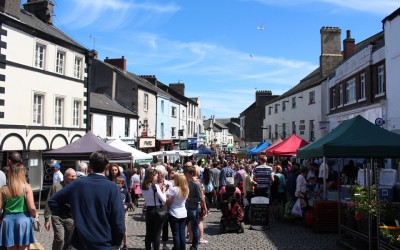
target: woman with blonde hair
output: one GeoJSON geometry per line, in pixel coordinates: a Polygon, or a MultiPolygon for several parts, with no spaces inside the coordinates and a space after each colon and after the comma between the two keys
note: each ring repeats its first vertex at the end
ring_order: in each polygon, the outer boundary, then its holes
{"type": "Polygon", "coordinates": [[[0,234],[0,245],[8,248],[6,249],[29,249],[30,243],[35,243],[32,221],[32,217],[38,220],[39,216],[35,207],[32,189],[30,185],[26,181],[26,171],[22,163],[16,163],[10,166],[8,176],[8,184],[1,188],[0,197],[0,209],[4,209],[4,217],[1,225],[0,234]]]}
{"type": "Polygon", "coordinates": [[[187,211],[185,205],[189,192],[188,183],[186,178],[184,174],[180,173],[175,173],[174,182],[174,187],[171,187],[169,191],[169,196],[167,200],[167,204],[169,207],[169,221],[173,237],[173,244],[175,250],[182,250],[186,249],[185,226],[186,225],[187,211]]]}

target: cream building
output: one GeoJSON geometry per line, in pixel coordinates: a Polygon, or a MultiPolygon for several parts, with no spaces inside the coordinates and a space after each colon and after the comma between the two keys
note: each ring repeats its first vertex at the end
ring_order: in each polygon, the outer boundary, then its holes
{"type": "Polygon", "coordinates": [[[43,150],[55,149],[66,145],[78,139],[85,134],[87,127],[86,120],[87,104],[86,74],[87,62],[91,60],[91,55],[89,51],[59,30],[52,23],[52,16],[45,13],[52,13],[53,3],[46,1],[29,1],[24,4],[24,11],[20,10],[20,1],[7,0],[1,1],[0,12],[1,47],[0,78],[1,82],[0,93],[0,145],[2,164],[4,165],[9,151],[17,150],[23,155],[23,164],[29,168],[28,176],[33,189],[38,191],[42,185],[51,185],[51,174],[46,172],[52,171],[48,164],[43,165],[41,154],[43,150]],[[43,10],[39,6],[47,2],[47,9],[43,10]]]}

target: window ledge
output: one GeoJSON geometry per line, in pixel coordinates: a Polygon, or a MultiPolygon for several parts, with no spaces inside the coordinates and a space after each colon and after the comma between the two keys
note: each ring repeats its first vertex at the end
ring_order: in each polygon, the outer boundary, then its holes
{"type": "Polygon", "coordinates": [[[375,97],[380,97],[385,96],[385,92],[381,92],[383,93],[376,94],[375,97]]]}
{"type": "Polygon", "coordinates": [[[366,98],[365,97],[360,99],[359,98],[358,102],[366,101],[366,98]]]}
{"type": "Polygon", "coordinates": [[[349,102],[345,104],[344,105],[344,106],[348,106],[356,103],[355,99],[354,101],[349,102]]]}

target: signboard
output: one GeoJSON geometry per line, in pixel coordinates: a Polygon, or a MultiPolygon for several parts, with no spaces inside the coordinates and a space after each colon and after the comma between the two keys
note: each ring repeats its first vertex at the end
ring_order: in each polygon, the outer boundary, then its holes
{"type": "Polygon", "coordinates": [[[269,207],[268,209],[269,200],[267,197],[257,196],[258,197],[254,197],[251,199],[250,212],[250,227],[251,229],[260,230],[264,230],[269,229],[269,212],[268,214],[269,207]]]}
{"type": "Polygon", "coordinates": [[[139,147],[140,149],[149,148],[154,148],[155,146],[155,140],[156,142],[155,138],[140,138],[139,141],[139,147]]]}

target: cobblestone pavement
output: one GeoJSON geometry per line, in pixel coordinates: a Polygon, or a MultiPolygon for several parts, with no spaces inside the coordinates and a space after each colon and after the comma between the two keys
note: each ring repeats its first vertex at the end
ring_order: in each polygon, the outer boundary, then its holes
{"type": "MultiPolygon", "coordinates": [[[[314,233],[312,229],[305,227],[299,223],[287,222],[280,222],[271,225],[271,230],[263,231],[250,230],[247,224],[245,228],[245,232],[241,234],[233,232],[223,234],[219,234],[219,220],[221,213],[215,209],[211,209],[211,212],[205,219],[204,239],[209,241],[209,243],[200,245],[200,249],[293,249],[319,249],[317,250],[343,249],[336,245],[339,238],[338,233],[314,233]]],[[[141,206],[132,212],[128,212],[127,229],[128,227],[128,247],[130,250],[139,249],[144,249],[145,225],[144,217],[141,211],[141,206]]],[[[36,240],[42,245],[44,249],[51,249],[51,245],[53,237],[52,229],[48,232],[43,228],[44,222],[43,216],[41,216],[42,230],[40,233],[35,233],[36,240]]],[[[172,249],[171,231],[167,246],[172,249]]]]}

